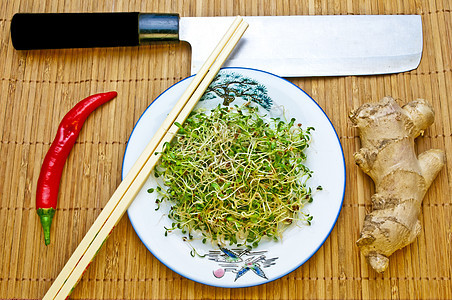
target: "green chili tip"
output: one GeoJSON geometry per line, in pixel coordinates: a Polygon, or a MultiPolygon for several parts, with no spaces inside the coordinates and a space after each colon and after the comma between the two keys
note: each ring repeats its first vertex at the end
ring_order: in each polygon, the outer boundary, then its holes
{"type": "Polygon", "coordinates": [[[50,230],[53,218],[55,214],[55,209],[53,208],[39,208],[38,210],[37,208],[37,213],[40,219],[43,230],[45,243],[46,246],[50,244],[50,230]]]}

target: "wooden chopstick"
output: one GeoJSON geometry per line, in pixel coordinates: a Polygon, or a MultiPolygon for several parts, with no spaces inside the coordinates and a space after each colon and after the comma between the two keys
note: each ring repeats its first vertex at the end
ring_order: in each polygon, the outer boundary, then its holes
{"type": "Polygon", "coordinates": [[[237,17],[229,29],[190,84],[164,122],[115,192],[103,210],[72,255],[43,299],[65,299],[70,293],[110,233],[127,209],[141,188],[160,157],[153,153],[161,151],[165,142],[171,141],[178,129],[174,122],[183,123],[198,101],[240,39],[248,26],[241,17],[237,17]]]}
{"type": "Polygon", "coordinates": [[[149,158],[155,150],[157,146],[170,127],[174,122],[180,111],[187,101],[198,87],[200,83],[204,78],[208,71],[243,20],[241,17],[237,17],[211,54],[201,68],[179,100],[169,114],[161,126],[137,160],[127,175],[118,187],[76,249],[46,294],[44,299],[54,299],[61,288],[62,284],[69,276],[79,261],[86,251],[88,246],[94,239],[100,229],[111,214],[142,168],[144,164],[149,158]]]}

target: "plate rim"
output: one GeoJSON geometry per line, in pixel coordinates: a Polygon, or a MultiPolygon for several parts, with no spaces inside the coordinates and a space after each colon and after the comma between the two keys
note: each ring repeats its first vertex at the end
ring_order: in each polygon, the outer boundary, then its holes
{"type": "MultiPolygon", "coordinates": [[[[234,289],[239,288],[243,288],[257,286],[272,282],[288,275],[303,265],[316,254],[330,236],[332,231],[336,227],[339,216],[342,210],[345,196],[347,178],[345,158],[343,148],[336,130],[327,114],[325,112],[315,100],[300,87],[286,79],[268,71],[245,67],[224,67],[219,70],[242,70],[253,71],[267,74],[288,83],[296,88],[308,97],[319,109],[321,111],[331,127],[334,133],[339,146],[342,161],[344,181],[339,209],[332,225],[322,242],[312,251],[313,252],[297,265],[283,273],[268,280],[263,282],[233,286],[226,286],[208,283],[188,277],[180,272],[171,267],[166,263],[155,253],[147,245],[139,234],[138,234],[133,221],[129,213],[129,209],[127,209],[127,213],[128,219],[139,239],[149,252],[161,263],[172,271],[183,277],[195,282],[205,285],[210,286],[224,288],[230,288],[234,289]]],[[[123,156],[121,167],[121,180],[124,180],[124,163],[130,143],[129,142],[137,127],[140,121],[146,113],[149,108],[162,96],[175,86],[197,75],[195,74],[183,79],[173,84],[158,95],[146,108],[142,113],[136,122],[129,136],[128,141],[123,156]]]]}

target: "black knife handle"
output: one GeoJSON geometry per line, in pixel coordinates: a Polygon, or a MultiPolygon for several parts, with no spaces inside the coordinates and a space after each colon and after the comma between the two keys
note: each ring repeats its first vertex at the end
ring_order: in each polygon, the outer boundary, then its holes
{"type": "Polygon", "coordinates": [[[18,13],[13,16],[11,24],[11,39],[14,48],[18,50],[47,49],[72,48],[112,47],[123,46],[134,46],[158,40],[178,40],[179,18],[177,14],[143,14],[136,12],[120,12],[118,13],[18,13]]]}

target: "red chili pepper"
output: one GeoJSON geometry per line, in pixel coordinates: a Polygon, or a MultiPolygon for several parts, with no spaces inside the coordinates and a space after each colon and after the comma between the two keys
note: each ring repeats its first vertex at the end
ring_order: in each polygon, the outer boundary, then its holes
{"type": "Polygon", "coordinates": [[[89,115],[99,106],[109,101],[117,96],[117,92],[108,92],[93,95],[82,100],[73,107],[64,117],[59,125],[56,136],[49,149],[44,159],[38,179],[36,197],[36,205],[37,213],[40,218],[44,233],[45,245],[50,244],[50,229],[53,217],[55,213],[61,176],[67,158],[78,136],[83,124],[89,115]]]}

